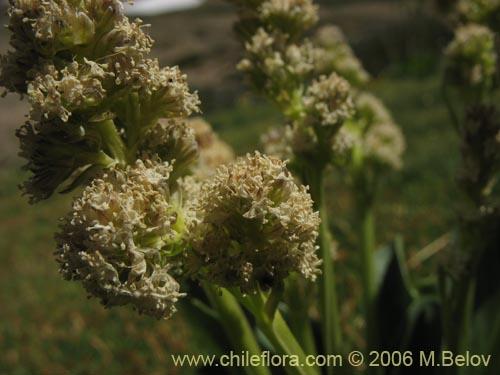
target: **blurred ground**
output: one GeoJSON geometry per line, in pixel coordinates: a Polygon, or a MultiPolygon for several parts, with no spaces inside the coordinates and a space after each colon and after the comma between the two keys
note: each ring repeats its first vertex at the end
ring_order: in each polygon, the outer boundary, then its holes
{"type": "MultiPolygon", "coordinates": [[[[212,348],[209,339],[196,327],[185,323],[185,309],[170,322],[157,322],[137,315],[127,309],[104,310],[95,300],[87,300],[80,285],[61,281],[52,255],[53,247],[52,233],[56,230],[58,217],[63,215],[69,206],[69,197],[59,197],[31,208],[16,187],[26,176],[18,170],[21,162],[16,155],[18,146],[13,131],[23,123],[28,105],[14,96],[8,96],[0,101],[0,375],[105,374],[176,374],[166,353],[201,353],[212,348]]],[[[404,235],[411,254],[446,231],[453,214],[453,182],[456,159],[456,145],[439,92],[439,52],[449,35],[431,15],[404,1],[369,1],[327,2],[322,11],[322,22],[334,22],[343,28],[363,62],[375,78],[369,88],[382,97],[405,132],[409,144],[402,173],[391,176],[384,190],[385,203],[379,207],[379,242],[383,243],[399,233],[404,235]]],[[[274,110],[244,91],[246,87],[234,67],[241,53],[240,46],[231,35],[231,26],[235,18],[234,9],[217,0],[210,0],[202,8],[145,19],[156,42],[154,52],[163,65],[179,64],[194,89],[199,90],[205,114],[222,136],[241,153],[256,149],[261,132],[281,120],[274,110]]],[[[332,182],[330,201],[336,229],[342,228],[350,206],[347,192],[332,182]]],[[[0,35],[0,52],[7,48],[8,32],[2,31],[0,35]]]]}

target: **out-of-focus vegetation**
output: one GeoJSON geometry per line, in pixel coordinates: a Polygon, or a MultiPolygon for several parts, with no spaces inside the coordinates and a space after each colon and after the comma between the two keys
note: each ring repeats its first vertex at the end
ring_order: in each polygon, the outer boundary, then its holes
{"type": "MultiPolygon", "coordinates": [[[[62,216],[69,208],[69,197],[31,207],[20,195],[17,186],[24,178],[19,170],[20,161],[15,157],[16,141],[13,132],[22,122],[26,106],[10,98],[0,102],[1,119],[0,184],[0,374],[121,374],[175,374],[182,371],[172,367],[169,353],[215,353],[223,343],[212,342],[217,335],[203,334],[205,326],[210,326],[209,318],[198,326],[184,323],[190,309],[183,309],[170,321],[158,322],[125,309],[105,310],[94,300],[86,300],[81,285],[61,281],[53,256],[53,233],[58,223],[55,217],[62,216]]],[[[383,189],[385,204],[377,208],[381,245],[401,233],[407,245],[407,258],[446,231],[454,215],[454,175],[458,157],[456,140],[440,95],[439,56],[450,34],[436,16],[410,2],[386,1],[323,1],[323,20],[338,23],[345,31],[368,70],[376,77],[370,89],[383,99],[404,131],[408,145],[403,172],[391,177],[383,189]]],[[[215,1],[199,9],[145,20],[153,24],[152,34],[157,41],[155,52],[164,64],[180,64],[193,86],[199,89],[206,117],[224,140],[234,146],[238,154],[253,150],[258,144],[261,133],[281,120],[274,110],[250,95],[241,96],[243,84],[234,66],[241,51],[229,32],[235,16],[230,7],[215,1]]],[[[354,235],[346,230],[350,205],[348,192],[341,189],[335,181],[339,176],[333,175],[329,193],[333,220],[340,244],[355,241],[354,235]]],[[[0,35],[0,48],[5,51],[7,32],[0,35]]],[[[193,369],[183,368],[182,373],[198,373],[193,369]]]]}

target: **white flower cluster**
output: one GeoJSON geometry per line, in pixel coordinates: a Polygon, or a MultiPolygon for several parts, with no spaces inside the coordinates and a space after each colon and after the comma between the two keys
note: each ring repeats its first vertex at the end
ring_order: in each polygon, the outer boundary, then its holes
{"type": "Polygon", "coordinates": [[[53,65],[46,65],[37,77],[33,81],[29,83],[27,91],[32,107],[31,118],[38,119],[42,117],[49,118],[56,116],[67,122],[75,109],[83,107],[90,107],[99,105],[106,95],[106,91],[103,86],[103,81],[108,77],[113,77],[112,73],[107,72],[107,66],[96,63],[85,59],[83,65],[75,61],[70,64],[60,71],[53,65]]]}
{"type": "Polygon", "coordinates": [[[304,97],[304,103],[309,120],[319,124],[325,127],[332,127],[337,128],[341,126],[345,120],[349,118],[353,113],[354,106],[350,94],[350,86],[347,81],[335,73],[333,73],[329,76],[322,76],[317,80],[314,81],[308,89],[304,97]]]}
{"type": "Polygon", "coordinates": [[[447,47],[445,53],[446,61],[445,72],[447,81],[451,83],[459,86],[463,85],[476,87],[480,86],[484,87],[490,85],[496,71],[497,55],[495,48],[495,34],[488,27],[476,24],[470,24],[460,27],[456,31],[455,38],[447,47]]]}
{"type": "Polygon", "coordinates": [[[195,117],[188,120],[187,125],[193,129],[199,149],[199,157],[196,163],[193,167],[193,173],[197,178],[202,180],[213,175],[218,167],[224,164],[231,162],[235,159],[235,154],[231,146],[219,138],[219,137],[213,130],[210,124],[201,117],[195,117]]]}
{"type": "Polygon", "coordinates": [[[361,152],[366,161],[370,162],[377,166],[399,170],[402,166],[402,156],[406,148],[406,144],[404,136],[401,130],[397,125],[389,112],[382,102],[373,95],[367,92],[361,92],[355,98],[356,115],[348,125],[347,130],[351,132],[354,140],[354,144],[361,152]]]}
{"type": "MultiPolygon", "coordinates": [[[[56,240],[60,271],[66,279],[81,281],[89,295],[99,298],[106,307],[130,305],[139,312],[158,318],[168,318],[175,312],[178,299],[184,296],[179,280],[186,276],[211,282],[221,287],[237,287],[246,293],[273,287],[294,271],[314,281],[318,271],[315,241],[318,234],[319,218],[306,188],[297,186],[284,162],[257,154],[233,162],[234,152],[213,131],[208,123],[198,118],[189,120],[184,118],[198,110],[198,96],[189,92],[185,77],[178,68],[160,68],[157,60],[148,58],[153,41],[144,31],[140,20],[131,23],[124,17],[120,0],[11,0],[9,9],[12,51],[1,58],[0,84],[10,91],[28,95],[32,106],[31,119],[16,132],[21,142],[21,156],[28,160],[26,167],[34,175],[22,186],[32,202],[50,197],[55,191],[67,192],[84,185],[83,193],[74,200],[71,211],[62,221],[56,240]]],[[[314,52],[310,44],[286,44],[289,37],[279,32],[279,27],[303,30],[317,21],[316,9],[310,0],[248,0],[257,7],[262,22],[273,22],[275,30],[261,28],[247,48],[262,64],[255,68],[266,82],[268,76],[277,77],[280,85],[290,79],[296,83],[314,69],[308,61],[314,52]],[[277,45],[286,46],[280,54],[274,52],[277,45]]],[[[333,78],[329,85],[319,79],[308,91],[308,106],[328,125],[337,125],[342,119],[347,94],[344,86],[333,78]],[[329,90],[324,98],[320,92],[324,83],[329,90]]]]}
{"type": "Polygon", "coordinates": [[[244,293],[252,293],[260,288],[265,290],[277,284],[292,272],[297,272],[310,279],[315,279],[320,262],[316,255],[315,241],[318,234],[319,217],[317,212],[313,212],[311,199],[305,187],[298,187],[282,161],[257,154],[239,159],[232,164],[220,167],[214,177],[202,186],[198,204],[200,219],[191,232],[193,251],[186,254],[189,270],[196,277],[224,287],[239,287],[244,293]]]}
{"type": "Polygon", "coordinates": [[[191,94],[185,77],[177,67],[160,68],[157,60],[148,58],[153,42],[145,32],[141,21],[130,22],[122,11],[122,3],[118,0],[88,0],[80,1],[58,0],[11,0],[9,7],[9,27],[13,49],[0,58],[0,83],[6,90],[28,96],[32,105],[31,122],[17,132],[23,148],[22,156],[27,159],[26,167],[33,175],[23,186],[33,202],[46,198],[56,191],[64,190],[61,183],[69,179],[68,185],[74,187],[83,182],[101,167],[134,162],[139,144],[159,118],[178,118],[199,111],[197,93],[191,94]],[[81,151],[68,160],[68,150],[66,146],[71,144],[81,151]],[[105,119],[112,124],[96,131],[96,123],[105,119]],[[28,149],[27,144],[36,144],[36,148],[28,149]],[[128,155],[124,148],[130,149],[128,155]]]}
{"type": "Polygon", "coordinates": [[[281,29],[294,36],[299,35],[313,26],[318,22],[318,9],[316,5],[314,5],[312,0],[270,0],[263,2],[259,9],[259,14],[262,22],[272,25],[272,27],[281,29]]]}
{"type": "Polygon", "coordinates": [[[168,317],[175,311],[175,302],[182,296],[179,292],[180,286],[168,272],[171,267],[169,256],[175,249],[183,235],[181,211],[171,203],[168,185],[169,175],[172,169],[167,163],[139,162],[123,171],[114,169],[93,180],[92,184],[86,188],[81,197],[74,201],[72,210],[61,225],[61,231],[56,237],[58,245],[57,259],[61,264],[61,271],[65,278],[73,280],[80,280],[90,294],[101,299],[102,303],[107,306],[131,304],[139,311],[159,318],[168,317]]]}
{"type": "Polygon", "coordinates": [[[458,0],[456,7],[459,14],[462,18],[470,22],[475,22],[489,24],[494,27],[498,30],[498,18],[500,15],[500,0],[458,0]]]}
{"type": "Polygon", "coordinates": [[[333,71],[337,73],[349,81],[351,84],[358,85],[366,83],[369,79],[369,75],[364,69],[360,61],[355,55],[341,30],[337,26],[329,25],[321,28],[317,31],[314,40],[317,45],[315,59],[315,69],[321,74],[328,74],[333,71]]]}

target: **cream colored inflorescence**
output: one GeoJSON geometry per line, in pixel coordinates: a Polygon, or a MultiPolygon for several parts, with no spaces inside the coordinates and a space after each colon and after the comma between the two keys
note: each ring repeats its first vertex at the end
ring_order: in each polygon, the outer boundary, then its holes
{"type": "Polygon", "coordinates": [[[351,84],[358,85],[366,83],[370,77],[363,67],[360,61],[355,55],[352,49],[349,45],[346,38],[338,26],[329,25],[321,28],[316,32],[314,41],[317,45],[315,52],[315,69],[321,74],[327,74],[333,71],[337,73],[349,81],[351,84]]]}
{"type": "Polygon", "coordinates": [[[210,124],[201,117],[195,117],[187,120],[187,125],[194,130],[195,137],[199,148],[199,157],[197,161],[193,166],[193,172],[195,177],[200,180],[213,176],[217,168],[222,165],[232,162],[235,158],[234,150],[227,143],[220,139],[218,135],[213,130],[210,124]]]}
{"type": "Polygon", "coordinates": [[[67,121],[75,109],[83,107],[90,107],[99,105],[106,95],[106,91],[103,86],[103,81],[108,77],[112,77],[113,73],[107,72],[107,65],[102,65],[85,59],[84,64],[80,64],[76,61],[71,63],[60,71],[53,65],[46,65],[37,77],[28,86],[27,92],[32,106],[31,118],[38,119],[42,117],[48,119],[54,116],[60,117],[63,121],[67,121]]]}
{"type": "Polygon", "coordinates": [[[500,0],[458,0],[456,7],[458,12],[461,17],[471,22],[488,23],[491,21],[498,24],[498,18],[497,18],[500,14],[500,0]]]}
{"type": "Polygon", "coordinates": [[[211,282],[222,287],[238,287],[245,293],[250,293],[275,286],[291,273],[296,272],[314,280],[318,272],[319,261],[316,255],[315,241],[318,234],[319,216],[312,208],[312,201],[305,187],[298,187],[282,161],[256,153],[239,159],[231,165],[219,167],[214,178],[203,184],[198,202],[199,214],[199,221],[191,233],[192,251],[187,254],[190,272],[198,278],[211,282]]]}
{"type": "MultiPolygon", "coordinates": [[[[9,8],[12,51],[1,57],[0,84],[8,91],[28,96],[32,106],[30,120],[17,131],[22,153],[33,176],[22,186],[32,202],[48,198],[55,192],[67,192],[84,185],[83,192],[74,200],[70,213],[63,219],[56,237],[57,247],[56,256],[64,279],[81,281],[89,295],[98,298],[106,307],[130,305],[139,312],[158,318],[168,318],[175,312],[177,300],[183,296],[178,279],[185,276],[214,283],[221,287],[238,287],[245,293],[273,287],[294,271],[314,281],[319,271],[315,242],[318,235],[319,218],[306,187],[296,185],[284,162],[258,154],[234,160],[234,151],[216,136],[210,125],[200,118],[184,119],[198,109],[198,96],[189,92],[186,78],[177,67],[161,68],[157,60],[148,58],[153,41],[144,31],[142,21],[129,22],[122,12],[120,0],[11,0],[9,8]]],[[[255,56],[246,63],[258,79],[272,77],[271,88],[280,88],[276,97],[303,108],[293,91],[287,99],[283,82],[298,82],[314,70],[312,45],[288,43],[294,35],[285,35],[282,29],[292,27],[298,34],[317,21],[316,9],[311,0],[243,0],[239,3],[253,3],[261,23],[270,22],[274,27],[260,29],[247,47],[255,56]],[[277,45],[287,47],[279,52],[274,49],[277,45]]],[[[306,103],[311,116],[317,116],[325,126],[337,126],[344,119],[349,108],[345,85],[337,76],[319,78],[307,91],[306,103]]]]}
{"type": "Polygon", "coordinates": [[[446,60],[445,71],[448,82],[455,85],[476,86],[474,87],[491,85],[496,68],[497,58],[497,54],[495,50],[495,34],[487,27],[476,24],[470,24],[456,29],[455,39],[447,46],[445,53],[446,60]]]}
{"type": "Polygon", "coordinates": [[[365,159],[379,166],[384,166],[393,169],[401,169],[403,163],[402,158],[403,154],[406,149],[406,142],[402,132],[383,103],[373,95],[367,92],[361,92],[355,98],[356,115],[346,129],[351,131],[354,141],[358,146],[362,152],[365,159]]]}
{"type": "Polygon", "coordinates": [[[113,169],[97,178],[88,186],[80,197],[74,201],[72,210],[64,220],[61,226],[61,230],[56,236],[58,247],[57,257],[61,267],[61,272],[66,279],[81,281],[91,296],[99,298],[104,305],[110,306],[130,304],[139,312],[159,318],[169,317],[175,310],[175,303],[181,295],[179,285],[169,272],[171,265],[169,261],[170,254],[175,252],[180,240],[183,236],[184,226],[181,210],[171,203],[168,187],[169,175],[172,169],[167,163],[145,162],[138,161],[135,165],[123,170],[113,169]]]}
{"type": "Polygon", "coordinates": [[[314,81],[308,89],[304,97],[304,102],[308,116],[312,118],[315,122],[327,127],[338,127],[353,114],[354,106],[350,93],[350,86],[347,81],[335,73],[333,73],[329,76],[322,76],[317,80],[314,81]]]}
{"type": "Polygon", "coordinates": [[[312,0],[267,0],[269,1],[264,1],[258,10],[260,20],[274,28],[279,28],[294,36],[303,32],[315,25],[318,21],[318,9],[316,5],[314,5],[312,0]]]}
{"type": "MultiPolygon", "coordinates": [[[[56,192],[85,183],[97,170],[118,164],[123,165],[134,162],[136,157],[142,157],[141,150],[158,119],[183,117],[199,111],[197,93],[190,93],[186,78],[177,67],[160,67],[157,60],[148,57],[154,41],[144,32],[144,26],[140,20],[132,22],[123,14],[120,0],[86,0],[80,1],[58,0],[11,0],[9,8],[12,51],[0,57],[0,85],[9,91],[28,96],[31,104],[30,122],[17,132],[22,148],[22,156],[27,159],[26,169],[33,173],[29,181],[22,185],[32,203],[47,198],[56,192]]],[[[155,136],[163,129],[156,128],[155,136]]],[[[177,156],[177,167],[182,163],[177,156]]]]}

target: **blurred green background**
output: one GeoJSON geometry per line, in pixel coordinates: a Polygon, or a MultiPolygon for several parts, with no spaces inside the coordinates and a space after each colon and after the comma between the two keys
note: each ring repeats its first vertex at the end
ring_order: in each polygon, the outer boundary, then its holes
{"type": "MultiPolygon", "coordinates": [[[[88,300],[81,285],[62,281],[53,257],[54,243],[52,237],[61,216],[68,210],[71,197],[55,197],[50,201],[31,207],[16,187],[27,177],[20,169],[23,161],[17,157],[18,144],[13,131],[23,123],[29,105],[13,96],[0,100],[0,375],[107,374],[133,375],[154,374],[203,373],[203,369],[172,368],[169,353],[217,353],[217,337],[188,319],[191,310],[182,308],[172,320],[159,322],[136,314],[126,308],[104,310],[95,299],[88,300]]],[[[408,143],[404,169],[388,178],[383,191],[383,203],[378,208],[378,241],[381,245],[400,233],[405,238],[408,260],[421,248],[447,232],[454,217],[454,178],[458,160],[457,143],[440,96],[440,53],[452,35],[441,20],[424,1],[342,1],[326,0],[322,2],[322,23],[334,22],[343,29],[361,60],[374,77],[368,88],[383,99],[404,131],[408,143]]],[[[235,67],[242,50],[232,36],[231,28],[235,18],[234,8],[214,0],[197,9],[145,18],[151,25],[150,32],[156,41],[154,52],[163,65],[179,65],[188,76],[191,87],[200,93],[204,115],[224,139],[240,154],[259,148],[259,135],[270,126],[279,124],[281,119],[273,109],[249,93],[235,67]]],[[[342,248],[354,240],[348,229],[350,207],[349,192],[333,171],[329,194],[331,213],[340,244],[340,253],[350,254],[342,248]]],[[[412,269],[413,275],[431,274],[434,262],[412,269]]],[[[0,52],[8,48],[8,32],[3,30],[0,34],[0,52]]]]}

